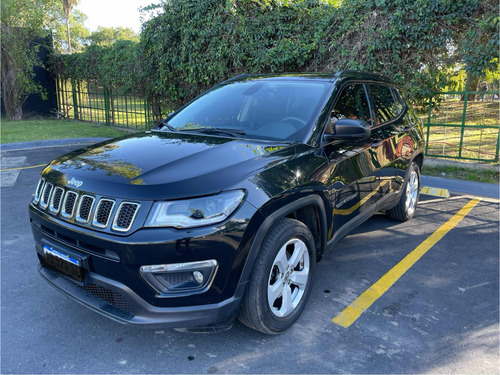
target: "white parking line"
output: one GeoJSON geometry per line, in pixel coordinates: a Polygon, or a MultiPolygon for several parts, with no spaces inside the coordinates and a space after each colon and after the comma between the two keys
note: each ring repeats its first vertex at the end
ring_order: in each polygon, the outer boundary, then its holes
{"type": "MultiPolygon", "coordinates": [[[[2,171],[0,177],[0,185],[2,188],[6,187],[10,187],[15,184],[20,173],[20,169],[12,169],[14,170],[2,171]]],[[[21,156],[17,157],[1,157],[1,169],[8,169],[23,166],[28,158],[25,156],[21,156]]]]}

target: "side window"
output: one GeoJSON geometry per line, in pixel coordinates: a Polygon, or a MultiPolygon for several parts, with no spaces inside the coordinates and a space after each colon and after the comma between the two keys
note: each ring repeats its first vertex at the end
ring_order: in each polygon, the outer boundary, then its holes
{"type": "Polygon", "coordinates": [[[396,104],[392,91],[389,86],[374,85],[370,85],[370,90],[375,103],[375,107],[376,117],[375,122],[377,125],[382,123],[387,122],[395,118],[399,114],[400,110],[396,104]]]}
{"type": "Polygon", "coordinates": [[[328,132],[333,133],[333,126],[335,122],[343,118],[358,119],[364,120],[371,124],[371,119],[370,108],[368,103],[367,96],[364,86],[361,84],[353,84],[344,88],[339,98],[332,111],[330,123],[326,130],[328,132]]]}

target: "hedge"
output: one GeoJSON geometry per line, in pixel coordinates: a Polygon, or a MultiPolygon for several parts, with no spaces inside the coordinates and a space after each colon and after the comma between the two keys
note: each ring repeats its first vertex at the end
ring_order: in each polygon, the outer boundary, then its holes
{"type": "Polygon", "coordinates": [[[446,84],[447,74],[456,63],[463,63],[468,72],[478,77],[488,69],[492,69],[499,50],[499,6],[495,1],[463,0],[353,0],[340,2],[311,0],[282,1],[268,0],[172,0],[163,4],[163,12],[143,25],[139,43],[119,41],[110,47],[89,46],[83,53],[55,56],[52,66],[58,76],[80,80],[93,79],[112,87],[145,95],[153,105],[157,116],[179,106],[218,82],[242,73],[331,72],[346,69],[374,71],[390,77],[405,88],[414,101],[423,101],[446,84]]]}

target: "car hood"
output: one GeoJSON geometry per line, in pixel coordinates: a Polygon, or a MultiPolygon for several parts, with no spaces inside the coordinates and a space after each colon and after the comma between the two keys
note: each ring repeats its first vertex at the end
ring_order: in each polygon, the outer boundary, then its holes
{"type": "Polygon", "coordinates": [[[75,151],[55,159],[42,172],[43,176],[58,185],[92,193],[132,199],[167,199],[198,196],[216,193],[247,175],[294,155],[294,145],[280,143],[226,138],[194,134],[146,132],[101,143],[75,151]]]}

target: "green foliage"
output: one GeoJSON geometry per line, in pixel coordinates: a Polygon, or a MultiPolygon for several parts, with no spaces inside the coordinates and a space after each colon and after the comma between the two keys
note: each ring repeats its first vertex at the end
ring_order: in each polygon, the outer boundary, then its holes
{"type": "Polygon", "coordinates": [[[334,7],[318,1],[294,1],[284,2],[272,1],[258,2],[249,0],[233,1],[205,0],[201,1],[175,1],[164,4],[164,13],[151,20],[144,26],[141,36],[141,53],[144,58],[145,76],[149,78],[147,93],[154,103],[159,102],[164,109],[174,108],[218,82],[229,77],[242,73],[270,73],[300,71],[307,71],[317,49],[317,44],[313,37],[318,17],[323,17],[329,9],[334,7]]]}
{"type": "Polygon", "coordinates": [[[141,61],[138,54],[139,53],[138,44],[132,41],[120,40],[108,47],[101,47],[97,45],[90,45],[83,52],[69,55],[58,55],[53,57],[51,63],[53,72],[59,77],[65,79],[72,79],[76,81],[82,81],[86,80],[98,82],[121,93],[134,93],[138,94],[142,93],[144,88],[141,78],[143,71],[141,68],[141,61]]]}
{"type": "MultiPolygon", "coordinates": [[[[492,63],[498,56],[499,41],[498,32],[498,5],[492,0],[361,0],[339,1],[304,0],[172,0],[163,3],[163,11],[143,25],[140,43],[135,51],[131,45],[126,48],[111,47],[103,50],[91,49],[80,55],[68,58],[61,72],[79,79],[90,77],[128,89],[143,90],[152,104],[155,115],[175,108],[216,83],[241,73],[272,73],[314,71],[334,71],[349,69],[374,71],[390,77],[404,87],[414,101],[421,102],[428,99],[434,91],[444,88],[457,62],[462,62],[469,74],[479,77],[488,69],[493,70],[492,63]],[[107,54],[116,52],[122,54],[115,59],[107,54]],[[100,67],[107,60],[110,66],[100,67]]],[[[157,12],[157,5],[149,10],[157,12]]]]}
{"type": "Polygon", "coordinates": [[[100,46],[109,46],[113,45],[116,41],[121,40],[127,40],[137,42],[139,42],[139,36],[130,28],[118,27],[114,28],[104,27],[99,26],[97,31],[92,32],[88,38],[90,44],[94,44],[100,46]]]}
{"type": "Polygon", "coordinates": [[[487,69],[494,70],[498,70],[498,58],[495,62],[493,59],[498,56],[498,52],[500,45],[500,36],[499,29],[500,23],[499,6],[498,1],[488,0],[478,1],[478,6],[475,10],[475,17],[473,21],[467,24],[460,48],[461,55],[467,71],[476,77],[482,76],[487,69]]]}
{"type": "Polygon", "coordinates": [[[192,0],[167,2],[164,6],[164,13],[145,24],[141,37],[141,45],[146,63],[147,76],[153,78],[148,86],[150,96],[162,101],[163,107],[173,108],[219,81],[239,73],[307,71],[333,71],[348,69],[375,71],[388,76],[405,87],[414,101],[423,101],[445,85],[448,77],[444,68],[462,60],[470,73],[481,74],[498,54],[498,34],[492,20],[498,20],[498,6],[491,2],[443,0],[351,0],[338,3],[309,0],[283,1],[242,1],[192,0]]]}

